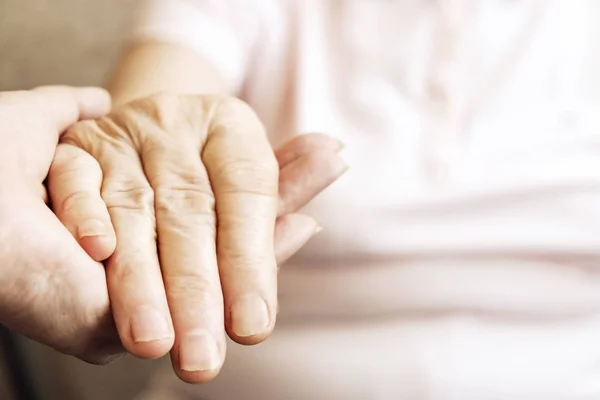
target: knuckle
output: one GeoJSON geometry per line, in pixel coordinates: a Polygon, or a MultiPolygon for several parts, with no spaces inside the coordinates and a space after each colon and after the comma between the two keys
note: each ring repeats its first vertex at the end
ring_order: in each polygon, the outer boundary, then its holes
{"type": "Polygon", "coordinates": [[[256,114],[250,105],[244,101],[236,97],[232,96],[222,96],[214,99],[217,103],[220,111],[224,112],[228,112],[236,114],[243,114],[250,115],[257,118],[256,114]]]}
{"type": "Polygon", "coordinates": [[[68,144],[73,145],[77,147],[82,147],[82,138],[97,129],[97,122],[92,120],[84,120],[78,122],[74,124],[62,135],[60,139],[60,143],[68,144]]]}
{"type": "Polygon", "coordinates": [[[257,114],[250,105],[237,97],[228,96],[211,97],[211,102],[214,106],[214,115],[213,128],[222,129],[232,128],[233,127],[238,128],[242,131],[255,131],[259,130],[264,134],[264,128],[257,114]]]}
{"type": "Polygon", "coordinates": [[[99,189],[102,179],[102,171],[96,160],[92,156],[85,152],[73,151],[75,146],[65,145],[66,147],[60,146],[55,154],[54,160],[50,168],[49,177],[49,182],[56,182],[60,185],[64,185],[82,184],[87,185],[91,184],[99,189]]]}
{"type": "Polygon", "coordinates": [[[67,195],[63,198],[58,200],[58,204],[55,204],[56,209],[62,213],[67,213],[73,210],[81,207],[85,205],[89,204],[94,201],[94,195],[88,191],[80,190],[79,191],[75,191],[67,195]]]}
{"type": "Polygon", "coordinates": [[[228,111],[233,111],[255,114],[251,107],[244,101],[236,97],[232,96],[224,96],[218,99],[221,110],[228,111]]]}
{"type": "Polygon", "coordinates": [[[107,270],[110,274],[110,279],[124,285],[130,285],[139,281],[141,270],[135,267],[143,264],[147,261],[141,257],[138,248],[133,251],[116,251],[112,256],[111,263],[106,266],[107,270]]]}
{"type": "Polygon", "coordinates": [[[192,293],[195,297],[198,293],[202,296],[213,296],[218,289],[218,288],[213,279],[209,278],[207,271],[203,270],[200,267],[195,269],[179,270],[164,270],[165,279],[168,281],[169,290],[178,295],[192,293]]]}
{"type": "Polygon", "coordinates": [[[278,169],[278,165],[275,159],[273,158],[249,159],[240,158],[224,162],[221,166],[221,172],[225,175],[229,175],[234,176],[239,173],[242,172],[250,173],[258,176],[272,179],[274,175],[277,175],[278,169]]]}
{"type": "Polygon", "coordinates": [[[168,122],[180,113],[181,96],[174,93],[166,92],[158,92],[146,97],[132,102],[130,108],[150,117],[160,125],[167,125],[168,122]]]}
{"type": "Polygon", "coordinates": [[[206,216],[210,220],[209,222],[214,223],[215,198],[211,190],[204,185],[197,185],[193,184],[182,186],[168,186],[155,189],[155,208],[157,212],[164,212],[170,214],[187,213],[192,213],[206,216]]]}
{"type": "Polygon", "coordinates": [[[134,142],[138,142],[138,146],[161,143],[159,147],[163,147],[166,142],[189,130],[190,117],[199,111],[187,103],[185,96],[168,92],[158,92],[149,96],[132,101],[111,115],[113,122],[130,137],[134,142]]]}
{"type": "Polygon", "coordinates": [[[165,91],[161,91],[152,94],[146,98],[148,102],[150,102],[158,106],[167,106],[178,103],[180,99],[180,95],[176,94],[172,92],[165,91]]]}
{"type": "Polygon", "coordinates": [[[119,187],[110,187],[102,189],[102,197],[108,209],[122,209],[134,211],[139,211],[149,215],[154,215],[154,190],[148,185],[127,185],[126,183],[119,187]]]}
{"type": "Polygon", "coordinates": [[[199,272],[188,272],[169,276],[168,275],[169,296],[176,300],[183,300],[187,303],[191,302],[195,305],[194,309],[202,308],[210,310],[222,303],[222,296],[220,286],[214,283],[206,276],[199,272]]]}
{"type": "Polygon", "coordinates": [[[233,263],[236,265],[242,266],[244,270],[268,270],[271,268],[274,261],[271,256],[262,252],[250,251],[243,249],[233,250],[235,249],[230,249],[227,256],[229,262],[233,263]]]}
{"type": "Polygon", "coordinates": [[[248,282],[257,280],[263,274],[268,274],[275,273],[277,269],[276,263],[274,257],[266,254],[256,254],[256,252],[241,248],[232,248],[234,247],[220,251],[222,257],[224,261],[224,268],[228,273],[237,275],[241,279],[248,282]]]}
{"type": "Polygon", "coordinates": [[[278,191],[278,165],[276,159],[266,158],[259,160],[240,159],[223,163],[218,170],[216,174],[215,185],[219,185],[220,189],[224,192],[251,193],[270,196],[276,196],[278,191]]]}
{"type": "Polygon", "coordinates": [[[98,126],[94,120],[83,120],[76,123],[71,126],[70,130],[75,132],[79,130],[94,128],[98,126]]]}
{"type": "MultiPolygon", "coordinates": [[[[215,100],[215,121],[217,130],[226,130],[232,128],[238,128],[239,132],[248,131],[260,131],[261,134],[264,134],[264,128],[258,116],[249,104],[238,98],[230,96],[225,97],[221,97],[215,100]]],[[[251,132],[254,134],[257,132],[251,132]]]]}

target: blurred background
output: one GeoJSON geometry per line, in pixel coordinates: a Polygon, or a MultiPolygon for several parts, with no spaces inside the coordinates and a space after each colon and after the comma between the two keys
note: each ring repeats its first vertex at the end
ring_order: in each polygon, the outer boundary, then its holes
{"type": "Polygon", "coordinates": [[[101,84],[117,54],[121,43],[126,32],[135,0],[0,0],[0,90],[29,88],[40,84],[57,83],[80,85],[101,84]]]}
{"type": "MultiPolygon", "coordinates": [[[[102,85],[126,35],[135,0],[0,0],[0,91],[29,88],[47,84],[102,85]]],[[[59,355],[52,350],[23,339],[10,337],[17,340],[8,351],[19,350],[26,373],[25,380],[37,389],[37,397],[30,400],[72,400],[132,400],[157,362],[142,362],[128,357],[108,367],[99,367],[88,365],[73,358],[59,355]]],[[[8,368],[10,356],[5,349],[0,349],[0,400],[19,400],[11,386],[11,372],[8,368]]]]}

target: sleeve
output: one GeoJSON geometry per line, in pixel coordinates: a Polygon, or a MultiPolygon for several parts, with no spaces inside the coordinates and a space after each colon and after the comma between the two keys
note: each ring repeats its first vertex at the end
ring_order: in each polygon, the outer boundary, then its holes
{"type": "Polygon", "coordinates": [[[244,79],[250,54],[258,36],[260,24],[260,13],[256,1],[246,0],[138,0],[137,16],[133,27],[132,40],[151,40],[185,46],[199,53],[213,64],[223,75],[232,88],[238,88],[244,79]]]}

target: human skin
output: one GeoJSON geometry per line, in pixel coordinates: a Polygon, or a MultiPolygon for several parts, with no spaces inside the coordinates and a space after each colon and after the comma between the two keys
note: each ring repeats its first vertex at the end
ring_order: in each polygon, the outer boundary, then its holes
{"type": "MultiPolygon", "coordinates": [[[[135,121],[143,121],[141,132],[157,123],[144,118],[143,108],[152,104],[162,110],[177,101],[177,110],[185,110],[180,102],[190,101],[192,114],[202,120],[201,108],[194,107],[209,100],[198,97],[157,96],[131,106],[137,112],[129,120],[129,108],[104,116],[110,110],[110,96],[99,88],[74,89],[61,87],[0,94],[0,135],[4,146],[0,148],[0,257],[3,261],[0,275],[0,323],[65,353],[101,365],[126,352],[122,346],[141,357],[156,358],[172,349],[175,369],[183,379],[191,382],[210,380],[219,370],[225,347],[220,347],[216,369],[192,370],[181,369],[181,335],[207,330],[224,344],[224,325],[233,338],[247,345],[265,339],[274,321],[260,335],[236,335],[236,321],[226,319],[224,304],[218,301],[221,285],[236,294],[257,291],[268,298],[277,293],[273,283],[277,265],[291,255],[319,229],[311,218],[293,212],[333,180],[345,169],[336,157],[341,144],[323,135],[300,136],[274,152],[263,148],[278,181],[263,201],[273,215],[262,223],[235,201],[211,216],[211,197],[218,207],[220,197],[211,195],[212,185],[200,194],[204,200],[193,201],[196,191],[177,190],[155,217],[153,208],[139,199],[156,201],[147,194],[163,193],[160,187],[149,185],[153,192],[109,191],[136,174],[128,170],[147,148],[132,146],[133,138],[151,143],[151,140],[134,129],[135,121]],[[136,307],[168,306],[162,315],[175,323],[168,327],[173,335],[155,340],[134,341],[128,321],[134,319],[136,307]],[[265,263],[250,264],[257,270],[256,280],[247,285],[241,279],[245,266],[235,258],[230,275],[223,277],[220,268],[230,249],[253,261],[253,254],[267,254],[265,263]],[[97,126],[122,118],[130,123],[125,137],[114,136],[108,143],[94,139],[95,148],[85,147],[90,135],[108,135],[111,131],[97,126]],[[170,256],[161,251],[159,267],[153,229],[129,221],[157,221],[159,246],[173,246],[181,250],[170,256]],[[228,210],[239,217],[217,241],[213,234],[221,232],[220,211],[228,210]],[[96,219],[104,230],[100,235],[92,233],[84,223],[96,219]],[[249,246],[247,241],[264,247],[236,252],[236,246],[249,246]],[[48,205],[44,183],[47,179],[53,211],[48,205]],[[82,118],[89,121],[74,125],[60,140],[61,132],[82,118]],[[175,285],[163,286],[162,276],[174,279],[175,285]],[[223,242],[232,246],[218,253],[223,242]],[[249,225],[258,225],[245,237],[249,225]],[[106,270],[99,261],[107,257],[106,270]],[[161,224],[165,211],[169,217],[161,224]],[[212,258],[213,264],[200,262],[212,258]]],[[[172,163],[159,163],[158,173],[195,161],[180,154],[185,146],[175,147],[168,154],[178,154],[172,163]]],[[[184,143],[200,142],[204,133],[205,144],[210,142],[208,130],[192,129],[184,143]]],[[[203,358],[202,348],[183,349],[203,358]]],[[[203,162],[197,157],[196,167],[203,162]]]]}

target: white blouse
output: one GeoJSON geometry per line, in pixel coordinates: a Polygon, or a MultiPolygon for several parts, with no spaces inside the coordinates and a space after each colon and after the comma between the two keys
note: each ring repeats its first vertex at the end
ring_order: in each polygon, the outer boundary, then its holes
{"type": "MultiPolygon", "coordinates": [[[[410,325],[409,315],[460,315],[498,317],[511,327],[518,321],[577,319],[579,328],[567,329],[583,350],[568,367],[582,383],[593,397],[567,397],[600,399],[600,1],[589,0],[144,0],[135,36],[186,45],[207,57],[225,75],[232,89],[257,110],[275,145],[298,133],[325,132],[345,142],[344,156],[352,169],[305,209],[326,228],[280,273],[281,323],[308,323],[312,320],[342,318],[360,325],[375,317],[410,325]]],[[[545,387],[564,384],[559,372],[542,372],[549,360],[531,355],[531,370],[538,370],[545,387]]],[[[484,349],[494,352],[492,339],[477,336],[479,351],[464,357],[476,357],[484,349]]],[[[530,348],[549,328],[517,343],[519,347],[530,348]]],[[[495,393],[493,379],[487,383],[481,374],[483,393],[495,393]]],[[[459,329],[449,329],[443,336],[464,339],[459,329]]],[[[447,368],[436,371],[453,371],[457,364],[449,362],[447,368]]],[[[423,376],[432,377],[423,360],[423,376]]],[[[432,366],[443,363],[430,354],[432,366]]],[[[472,399],[513,399],[491,396],[472,399]]]]}

